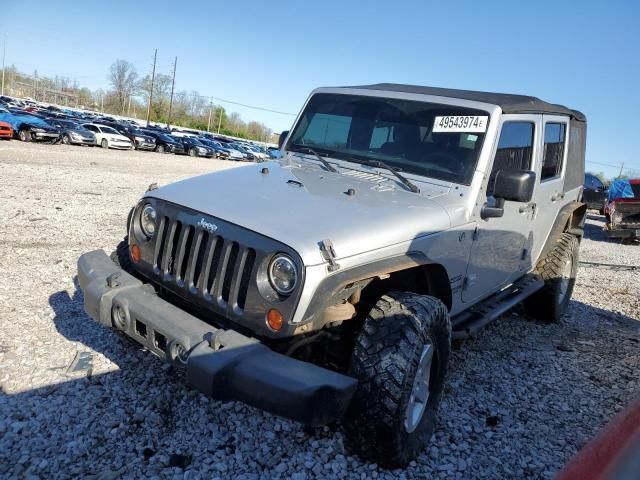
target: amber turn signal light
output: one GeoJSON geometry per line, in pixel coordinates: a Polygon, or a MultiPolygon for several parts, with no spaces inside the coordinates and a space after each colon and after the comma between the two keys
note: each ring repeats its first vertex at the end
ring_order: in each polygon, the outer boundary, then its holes
{"type": "Polygon", "coordinates": [[[270,309],[266,315],[266,322],[269,327],[274,331],[278,331],[282,328],[284,321],[282,314],[276,309],[270,309]]]}
{"type": "Polygon", "coordinates": [[[131,255],[131,259],[136,263],[140,262],[141,255],[139,246],[137,244],[133,244],[131,247],[130,251],[131,255]]]}

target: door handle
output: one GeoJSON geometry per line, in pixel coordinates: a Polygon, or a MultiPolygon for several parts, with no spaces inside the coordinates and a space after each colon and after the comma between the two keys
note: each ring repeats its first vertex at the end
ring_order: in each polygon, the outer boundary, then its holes
{"type": "Polygon", "coordinates": [[[563,193],[555,193],[551,198],[551,200],[555,202],[556,201],[564,198],[565,196],[565,194],[563,193]]]}
{"type": "Polygon", "coordinates": [[[519,213],[522,213],[535,212],[536,207],[536,203],[531,202],[526,205],[520,206],[519,211],[519,213]]]}

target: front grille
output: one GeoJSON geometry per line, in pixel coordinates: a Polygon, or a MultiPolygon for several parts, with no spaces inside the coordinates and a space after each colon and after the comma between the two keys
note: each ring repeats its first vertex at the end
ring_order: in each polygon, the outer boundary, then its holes
{"type": "Polygon", "coordinates": [[[220,308],[226,310],[230,309],[237,314],[241,314],[244,308],[250,281],[256,258],[256,250],[236,242],[205,230],[196,225],[190,225],[163,215],[159,221],[153,257],[153,271],[166,283],[172,283],[194,295],[197,295],[209,302],[216,302],[220,308]]]}

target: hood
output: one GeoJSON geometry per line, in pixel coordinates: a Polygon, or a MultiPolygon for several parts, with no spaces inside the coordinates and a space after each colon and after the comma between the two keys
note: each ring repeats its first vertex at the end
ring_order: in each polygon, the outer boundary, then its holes
{"type": "Polygon", "coordinates": [[[410,193],[387,177],[355,170],[336,173],[328,172],[309,162],[292,166],[273,161],[264,163],[229,169],[177,182],[147,193],[148,196],[175,203],[244,227],[286,244],[298,252],[307,266],[324,263],[318,245],[322,240],[331,239],[338,259],[381,248],[447,229],[451,223],[446,211],[431,198],[446,193],[449,188],[433,185],[431,190],[421,185],[422,194],[410,193]],[[268,174],[261,174],[263,167],[270,169],[268,174]],[[356,190],[354,195],[346,194],[349,189],[356,190]]]}

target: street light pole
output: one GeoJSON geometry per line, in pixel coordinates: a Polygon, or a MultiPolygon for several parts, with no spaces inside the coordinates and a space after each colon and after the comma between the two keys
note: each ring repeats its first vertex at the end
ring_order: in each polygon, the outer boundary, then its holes
{"type": "Polygon", "coordinates": [[[173,70],[172,81],[171,91],[170,102],[168,117],[167,124],[167,128],[169,129],[170,128],[170,124],[172,109],[172,107],[174,92],[175,79],[177,63],[177,55],[175,58],[173,70]]]}
{"type": "Polygon", "coordinates": [[[157,56],[157,47],[155,50],[154,56],[154,60],[152,72],[150,91],[149,98],[148,108],[147,113],[147,117],[146,121],[147,127],[149,127],[150,121],[150,116],[153,94],[153,89],[155,76],[155,72],[157,56]]]}

